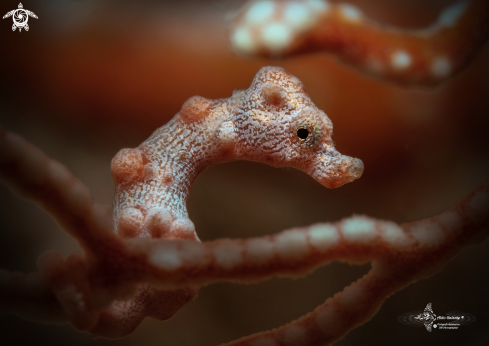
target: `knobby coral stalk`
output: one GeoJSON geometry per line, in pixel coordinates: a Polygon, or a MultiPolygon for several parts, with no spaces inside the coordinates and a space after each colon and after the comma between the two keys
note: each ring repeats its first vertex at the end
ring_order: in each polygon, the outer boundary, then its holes
{"type": "Polygon", "coordinates": [[[104,207],[92,204],[89,190],[64,167],[18,136],[0,130],[0,173],[2,178],[20,194],[38,203],[56,219],[62,227],[78,240],[84,251],[84,256],[72,255],[66,258],[54,251],[44,254],[37,260],[40,273],[26,274],[0,271],[1,304],[7,311],[39,321],[69,321],[77,328],[100,336],[115,337],[130,334],[146,316],[166,320],[194,298],[200,286],[221,281],[251,283],[277,276],[293,277],[302,276],[329,262],[372,263],[371,271],[310,313],[283,327],[237,340],[229,345],[330,345],[373,316],[387,297],[411,283],[435,274],[462,248],[487,236],[489,217],[489,178],[464,200],[440,215],[403,225],[362,216],[354,216],[337,222],[287,230],[274,235],[247,239],[224,239],[200,243],[186,212],[185,203],[190,185],[200,171],[212,163],[240,159],[254,160],[277,166],[291,166],[304,170],[325,186],[336,187],[359,177],[363,168],[360,160],[344,156],[335,150],[331,139],[332,125],[330,119],[311,102],[299,80],[280,68],[266,67],[259,71],[249,89],[238,91],[229,99],[209,100],[199,97],[190,98],[172,121],[157,131],[138,148],[121,150],[111,164],[117,186],[113,221],[104,207]]]}
{"type": "Polygon", "coordinates": [[[324,52],[335,55],[348,64],[372,76],[403,85],[426,86],[435,86],[451,77],[467,65],[482,47],[489,35],[489,2],[482,0],[461,0],[443,10],[435,21],[426,27],[414,30],[384,25],[367,18],[360,9],[347,3],[333,4],[326,0],[253,0],[246,4],[239,12],[233,22],[230,34],[231,43],[236,51],[247,56],[283,58],[314,52],[324,52]]]}

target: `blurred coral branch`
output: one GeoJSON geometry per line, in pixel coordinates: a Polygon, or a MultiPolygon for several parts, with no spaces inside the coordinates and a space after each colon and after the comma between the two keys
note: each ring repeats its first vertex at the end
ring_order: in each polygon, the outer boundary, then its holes
{"type": "Polygon", "coordinates": [[[279,0],[255,0],[246,4],[235,19],[231,32],[231,42],[236,51],[246,55],[264,57],[288,57],[313,52],[325,52],[333,54],[350,65],[372,76],[403,85],[424,86],[435,86],[451,77],[467,65],[482,47],[489,35],[489,2],[482,0],[462,0],[444,9],[439,15],[437,20],[426,27],[418,29],[406,29],[379,24],[369,19],[355,6],[345,3],[334,4],[324,0],[283,1],[279,0]]]}

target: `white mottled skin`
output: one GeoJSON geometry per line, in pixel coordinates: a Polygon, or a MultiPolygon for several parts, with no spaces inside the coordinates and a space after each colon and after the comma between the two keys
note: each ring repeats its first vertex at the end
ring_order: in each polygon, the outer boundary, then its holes
{"type": "Polygon", "coordinates": [[[167,124],[157,130],[136,149],[122,149],[113,160],[112,169],[117,185],[115,200],[115,220],[119,231],[131,236],[143,236],[197,239],[185,205],[191,185],[200,172],[212,164],[235,160],[250,160],[264,163],[277,167],[294,167],[304,171],[326,187],[337,187],[360,177],[363,171],[363,164],[360,160],[342,155],[335,150],[331,139],[332,123],[325,113],[317,108],[306,93],[302,83],[284,69],[276,67],[264,67],[256,75],[249,89],[235,91],[229,99],[210,100],[195,96],[186,102],[179,113],[167,124]],[[156,234],[150,230],[148,215],[155,208],[162,208],[170,213],[171,221],[161,228],[172,227],[156,234]],[[307,128],[309,135],[304,139],[298,138],[297,130],[307,128]],[[177,221],[181,227],[176,228],[177,221]]]}

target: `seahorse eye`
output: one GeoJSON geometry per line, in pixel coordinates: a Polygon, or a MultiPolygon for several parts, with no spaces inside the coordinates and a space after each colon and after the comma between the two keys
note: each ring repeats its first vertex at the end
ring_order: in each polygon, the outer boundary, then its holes
{"type": "Polygon", "coordinates": [[[300,140],[306,140],[309,135],[309,131],[305,128],[299,128],[297,132],[297,136],[298,136],[300,140]]]}

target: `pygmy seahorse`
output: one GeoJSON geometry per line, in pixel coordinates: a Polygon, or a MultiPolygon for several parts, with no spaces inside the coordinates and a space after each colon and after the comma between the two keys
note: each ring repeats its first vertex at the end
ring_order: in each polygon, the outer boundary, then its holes
{"type": "Polygon", "coordinates": [[[213,164],[235,160],[249,160],[265,163],[275,167],[294,167],[307,173],[324,186],[334,188],[359,178],[364,170],[362,160],[342,155],[335,148],[331,137],[333,129],[332,122],[323,111],[317,108],[307,94],[301,81],[284,69],[277,67],[263,67],[256,75],[250,87],[245,90],[236,90],[230,98],[213,100],[195,96],[186,101],[177,115],[168,123],[155,131],[148,139],[135,149],[122,149],[112,160],[112,171],[116,184],[114,215],[117,233],[126,237],[177,238],[198,239],[193,223],[189,219],[185,204],[192,183],[203,170],[213,164]]]}

